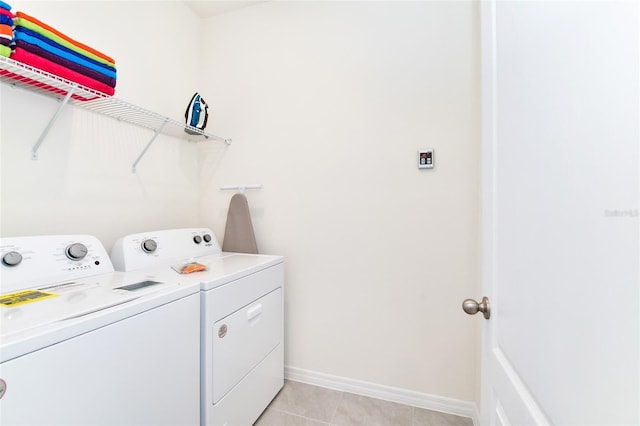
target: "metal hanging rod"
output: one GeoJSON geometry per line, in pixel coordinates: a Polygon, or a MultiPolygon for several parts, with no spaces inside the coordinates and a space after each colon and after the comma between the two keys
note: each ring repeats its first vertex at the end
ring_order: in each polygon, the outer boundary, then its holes
{"type": "Polygon", "coordinates": [[[250,189],[262,189],[263,185],[261,184],[247,184],[245,185],[223,186],[220,187],[221,190],[236,190],[240,191],[241,194],[244,194],[245,190],[250,189]]]}

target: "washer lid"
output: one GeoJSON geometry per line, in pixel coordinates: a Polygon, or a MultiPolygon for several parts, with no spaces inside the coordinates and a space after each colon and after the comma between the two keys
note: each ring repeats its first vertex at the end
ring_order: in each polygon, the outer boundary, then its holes
{"type": "Polygon", "coordinates": [[[3,361],[43,346],[54,343],[111,323],[171,301],[199,291],[199,285],[183,285],[180,280],[165,282],[158,276],[148,275],[115,272],[37,288],[26,289],[0,295],[0,357],[3,361]]]}

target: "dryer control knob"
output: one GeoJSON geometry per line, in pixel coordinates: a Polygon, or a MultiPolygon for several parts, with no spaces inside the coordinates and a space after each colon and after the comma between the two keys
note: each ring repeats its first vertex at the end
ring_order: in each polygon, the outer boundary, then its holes
{"type": "Polygon", "coordinates": [[[197,244],[200,244],[202,242],[202,238],[198,235],[197,235],[193,237],[193,241],[197,244]]]}
{"type": "Polygon", "coordinates": [[[22,255],[18,252],[14,251],[13,251],[6,253],[2,258],[2,262],[4,265],[12,267],[12,266],[16,266],[21,263],[22,259],[22,255]]]}
{"type": "Polygon", "coordinates": [[[87,247],[81,243],[74,243],[66,247],[65,253],[68,258],[75,261],[83,259],[87,255],[88,251],[87,247]]]}
{"type": "Polygon", "coordinates": [[[210,242],[212,238],[211,235],[207,234],[204,234],[203,238],[205,242],[209,243],[210,242]]]}
{"type": "Polygon", "coordinates": [[[142,250],[147,253],[151,253],[155,251],[157,248],[157,244],[154,240],[150,239],[146,239],[148,240],[143,241],[141,245],[142,250]]]}

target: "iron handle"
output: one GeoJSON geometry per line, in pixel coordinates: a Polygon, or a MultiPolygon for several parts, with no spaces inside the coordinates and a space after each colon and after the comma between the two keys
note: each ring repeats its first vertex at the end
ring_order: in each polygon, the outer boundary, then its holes
{"type": "Polygon", "coordinates": [[[483,313],[484,318],[488,320],[490,317],[490,306],[488,297],[483,297],[481,303],[479,303],[473,299],[467,299],[462,302],[462,307],[465,312],[470,315],[474,315],[479,312],[483,313]]]}

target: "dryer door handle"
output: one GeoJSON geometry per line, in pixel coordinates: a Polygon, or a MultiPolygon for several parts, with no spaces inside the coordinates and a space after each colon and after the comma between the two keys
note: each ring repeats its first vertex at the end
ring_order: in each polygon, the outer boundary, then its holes
{"type": "Polygon", "coordinates": [[[254,320],[254,319],[262,313],[262,304],[259,304],[254,306],[247,310],[247,320],[250,321],[254,320]]]}

